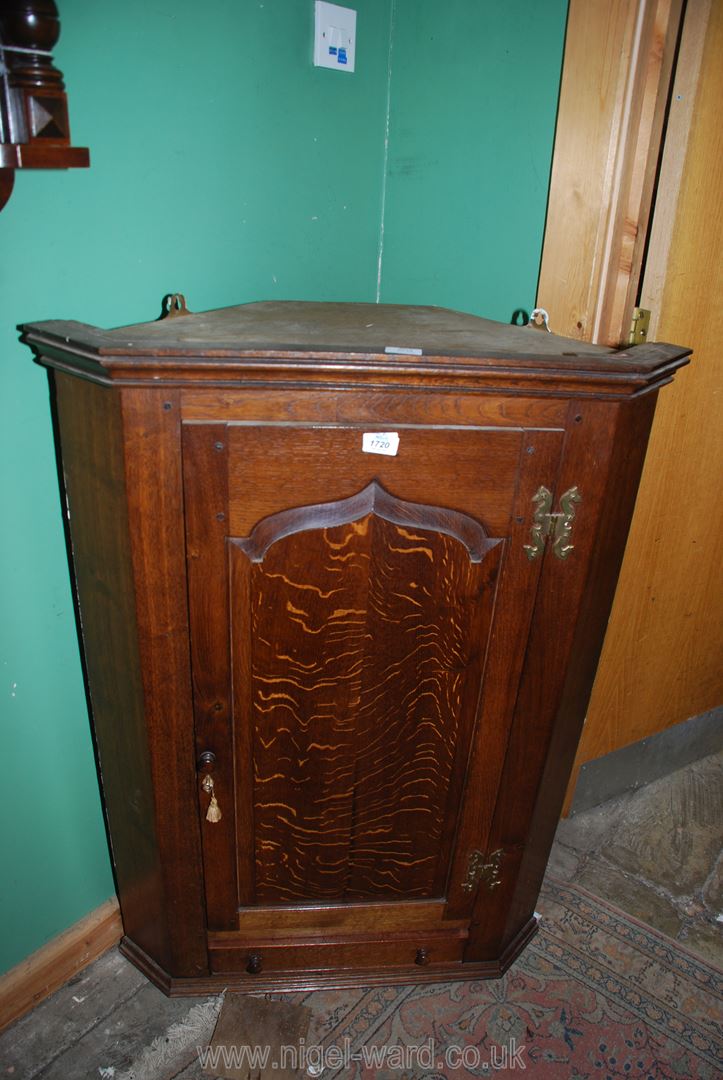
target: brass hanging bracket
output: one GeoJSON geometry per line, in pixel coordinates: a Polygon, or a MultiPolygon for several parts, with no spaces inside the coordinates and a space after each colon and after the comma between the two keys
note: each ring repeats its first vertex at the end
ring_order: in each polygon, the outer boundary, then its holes
{"type": "Polygon", "coordinates": [[[535,308],[531,313],[528,324],[529,327],[540,330],[544,332],[551,333],[549,325],[549,316],[547,311],[543,308],[535,308]]]}
{"type": "Polygon", "coordinates": [[[461,886],[465,891],[471,892],[478,882],[484,883],[490,891],[501,884],[501,877],[500,873],[503,855],[503,849],[499,848],[487,855],[478,850],[474,850],[469,854],[467,871],[461,886]]]}
{"type": "Polygon", "coordinates": [[[178,293],[169,293],[164,296],[162,302],[162,311],[160,319],[175,318],[181,316],[186,316],[192,314],[187,308],[186,301],[184,294],[178,293]]]}
{"type": "Polygon", "coordinates": [[[532,561],[543,552],[547,539],[551,537],[553,554],[561,560],[566,559],[575,546],[569,542],[576,511],[575,504],[580,503],[582,498],[576,485],[569,489],[560,497],[560,511],[552,512],[552,495],[549,489],[541,485],[531,500],[536,507],[530,532],[531,543],[523,545],[528,558],[532,561]]]}

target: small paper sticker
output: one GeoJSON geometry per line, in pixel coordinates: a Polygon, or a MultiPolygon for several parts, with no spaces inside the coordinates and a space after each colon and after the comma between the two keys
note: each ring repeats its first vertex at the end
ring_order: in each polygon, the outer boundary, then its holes
{"type": "Polygon", "coordinates": [[[398,451],[399,443],[399,435],[395,432],[380,433],[364,432],[363,437],[362,448],[363,452],[391,456],[396,456],[398,451]]]}
{"type": "Polygon", "coordinates": [[[423,351],[421,348],[411,347],[402,347],[389,346],[385,347],[385,354],[402,355],[423,355],[423,351]]]}

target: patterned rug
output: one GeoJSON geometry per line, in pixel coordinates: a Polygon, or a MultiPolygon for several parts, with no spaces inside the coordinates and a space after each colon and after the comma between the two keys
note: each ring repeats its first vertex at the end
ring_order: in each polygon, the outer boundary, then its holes
{"type": "Polygon", "coordinates": [[[679,945],[577,887],[547,879],[540,899],[541,931],[502,979],[492,980],[295,994],[288,997],[311,1008],[314,1016],[308,1038],[308,1074],[352,1080],[446,1080],[485,1076],[517,1076],[526,1069],[537,1080],[586,1080],[593,1077],[669,1080],[716,1080],[723,1075],[723,975],[679,945]]]}

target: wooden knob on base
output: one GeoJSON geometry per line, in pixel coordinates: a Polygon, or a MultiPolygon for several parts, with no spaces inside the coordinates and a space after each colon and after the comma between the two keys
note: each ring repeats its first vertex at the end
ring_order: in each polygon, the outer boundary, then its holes
{"type": "Polygon", "coordinates": [[[262,969],[262,959],[261,955],[257,953],[254,953],[249,956],[246,971],[250,974],[254,975],[260,973],[262,969]]]}

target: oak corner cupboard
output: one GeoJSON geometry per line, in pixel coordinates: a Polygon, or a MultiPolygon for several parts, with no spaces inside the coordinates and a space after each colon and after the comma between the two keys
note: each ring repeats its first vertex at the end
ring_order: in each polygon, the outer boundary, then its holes
{"type": "Polygon", "coordinates": [[[679,346],[653,344],[617,351],[437,308],[269,301],[192,314],[107,331],[77,322],[39,322],[24,327],[24,339],[52,375],[92,713],[124,927],[123,952],[169,993],[306,988],[500,975],[537,927],[534,908],[580,732],[629,526],[657,393],[689,355],[679,346]]]}

